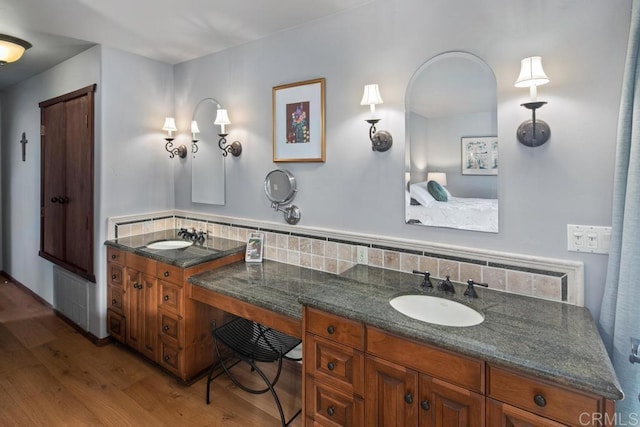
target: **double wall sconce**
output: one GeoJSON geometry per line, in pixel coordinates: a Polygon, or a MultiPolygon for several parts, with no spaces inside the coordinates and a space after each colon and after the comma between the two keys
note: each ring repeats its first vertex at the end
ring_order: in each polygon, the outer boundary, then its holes
{"type": "Polygon", "coordinates": [[[544,144],[550,139],[550,128],[547,123],[541,120],[536,120],[536,110],[546,104],[546,102],[537,101],[537,86],[543,85],[549,82],[549,79],[545,73],[542,66],[541,57],[535,56],[522,59],[520,73],[514,87],[530,87],[530,101],[520,105],[532,111],[532,120],[527,120],[520,125],[517,130],[517,137],[520,143],[529,147],[536,147],[544,144]]]}
{"type": "Polygon", "coordinates": [[[168,132],[168,136],[164,138],[167,141],[165,145],[165,149],[170,153],[170,158],[174,158],[176,155],[180,158],[185,158],[186,156],[187,150],[185,145],[181,145],[175,149],[173,146],[173,140],[175,139],[171,133],[177,131],[174,117],[166,117],[162,130],[166,131],[168,132]]]}
{"type": "Polygon", "coordinates": [[[0,34],[0,66],[14,62],[20,59],[25,51],[33,46],[30,43],[24,40],[8,35],[0,34]]]}
{"type": "MultiPolygon", "coordinates": [[[[383,152],[388,150],[392,147],[393,139],[389,132],[383,130],[377,131],[375,125],[381,120],[373,118],[365,121],[370,124],[369,135],[372,145],[372,150],[374,151],[383,152]]],[[[362,99],[360,105],[369,105],[372,117],[375,115],[375,106],[383,103],[377,84],[368,84],[370,85],[365,85],[362,99]]]]}
{"type": "Polygon", "coordinates": [[[218,142],[218,146],[222,151],[222,156],[227,157],[229,153],[236,157],[240,156],[242,150],[242,146],[240,142],[236,141],[229,145],[228,146],[226,138],[229,134],[225,132],[225,126],[231,124],[230,120],[228,116],[227,110],[219,108],[217,112],[216,118],[214,124],[221,126],[221,131],[218,135],[220,138],[218,142]]]}

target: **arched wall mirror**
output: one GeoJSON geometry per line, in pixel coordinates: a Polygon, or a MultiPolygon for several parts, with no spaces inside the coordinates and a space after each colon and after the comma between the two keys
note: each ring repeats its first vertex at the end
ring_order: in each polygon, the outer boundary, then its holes
{"type": "Polygon", "coordinates": [[[217,109],[221,107],[218,101],[212,98],[203,98],[196,106],[191,120],[196,122],[199,133],[192,134],[193,140],[198,140],[190,148],[190,154],[192,158],[192,201],[198,203],[225,205],[225,162],[218,146],[218,133],[214,125],[217,109]]]}
{"type": "Polygon", "coordinates": [[[405,203],[406,223],[487,232],[498,232],[498,151],[497,128],[497,90],[495,77],[490,67],[481,59],[474,55],[464,52],[448,52],[436,56],[425,63],[415,72],[409,83],[405,99],[407,139],[406,150],[405,203]]]}

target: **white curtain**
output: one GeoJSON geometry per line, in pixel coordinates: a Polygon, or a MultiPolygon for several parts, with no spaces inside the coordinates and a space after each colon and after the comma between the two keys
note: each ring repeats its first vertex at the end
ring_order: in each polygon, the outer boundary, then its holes
{"type": "Polygon", "coordinates": [[[632,347],[636,339],[640,342],[640,67],[639,61],[640,38],[640,0],[633,0],[631,27],[623,86],[618,129],[616,159],[613,194],[612,236],[605,290],[600,317],[600,330],[626,397],[617,403],[616,414],[618,425],[637,425],[629,423],[640,420],[640,363],[633,363],[632,347]]]}

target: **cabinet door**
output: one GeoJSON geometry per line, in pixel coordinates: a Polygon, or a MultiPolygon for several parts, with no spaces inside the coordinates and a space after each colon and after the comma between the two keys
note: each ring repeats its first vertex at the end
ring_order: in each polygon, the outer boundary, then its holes
{"type": "Polygon", "coordinates": [[[521,409],[509,405],[489,398],[487,398],[487,425],[493,427],[493,426],[500,427],[567,427],[564,425],[521,409]]]}
{"type": "Polygon", "coordinates": [[[414,371],[390,362],[367,355],[365,363],[366,378],[365,397],[365,424],[369,427],[403,427],[418,426],[418,396],[417,392],[418,382],[418,374],[414,371]]]}
{"type": "Polygon", "coordinates": [[[420,375],[420,389],[419,393],[420,399],[419,403],[420,409],[420,427],[481,427],[485,425],[484,397],[479,394],[437,379],[424,375],[420,375]]]}
{"type": "Polygon", "coordinates": [[[138,272],[138,271],[128,268],[126,273],[127,323],[127,344],[153,360],[157,359],[158,328],[157,323],[157,286],[156,279],[152,276],[138,272]]]}

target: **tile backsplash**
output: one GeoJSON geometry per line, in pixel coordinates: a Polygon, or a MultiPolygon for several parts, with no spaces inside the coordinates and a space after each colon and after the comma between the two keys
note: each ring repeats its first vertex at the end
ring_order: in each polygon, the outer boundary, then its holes
{"type": "Polygon", "coordinates": [[[278,224],[180,211],[166,211],[149,214],[109,218],[108,239],[171,229],[188,228],[205,231],[208,235],[245,242],[251,232],[259,231],[265,233],[264,258],[326,272],[339,274],[358,264],[358,253],[362,264],[410,273],[414,270],[429,271],[434,279],[449,276],[452,281],[465,282],[469,279],[488,284],[491,289],[579,305],[583,305],[583,265],[579,262],[501,253],[414,241],[298,227],[288,227],[278,224]]]}

